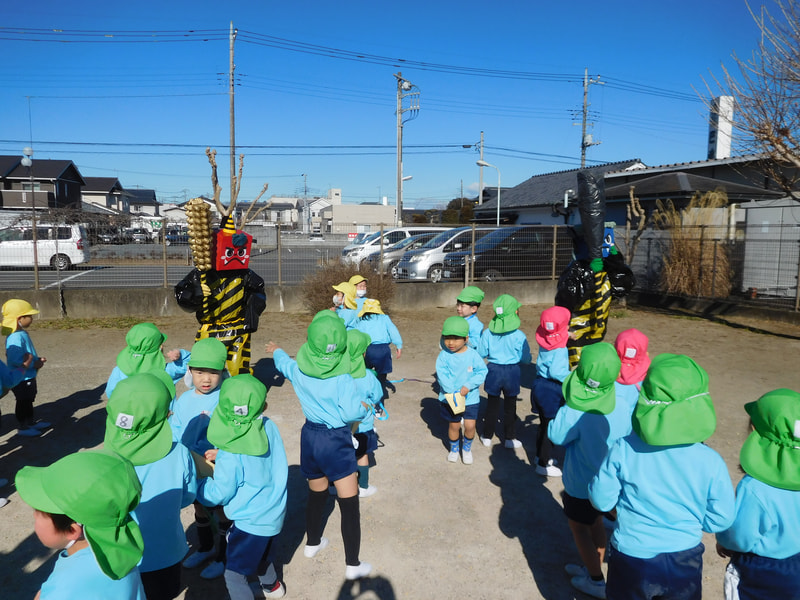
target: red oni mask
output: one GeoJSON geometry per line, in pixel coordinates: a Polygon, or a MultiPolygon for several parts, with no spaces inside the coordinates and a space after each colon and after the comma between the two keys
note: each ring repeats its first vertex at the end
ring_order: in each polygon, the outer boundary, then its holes
{"type": "Polygon", "coordinates": [[[236,270],[248,268],[251,251],[252,237],[242,231],[232,231],[232,228],[225,227],[215,232],[215,267],[216,271],[236,270]]]}

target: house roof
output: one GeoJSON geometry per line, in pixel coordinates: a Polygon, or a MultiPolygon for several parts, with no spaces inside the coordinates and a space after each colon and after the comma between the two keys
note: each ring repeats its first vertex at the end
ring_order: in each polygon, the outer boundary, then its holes
{"type": "MultiPolygon", "coordinates": [[[[597,176],[601,176],[608,172],[628,169],[642,164],[640,159],[632,159],[623,161],[598,165],[584,169],[576,169],[537,175],[512,188],[501,188],[501,211],[512,210],[523,208],[541,206],[550,206],[556,201],[563,198],[565,191],[571,189],[577,191],[577,173],[582,170],[586,170],[597,176]]],[[[475,209],[476,215],[497,210],[496,193],[491,198],[475,209]]],[[[484,189],[484,198],[491,187],[487,185],[484,189]]]]}
{"type": "Polygon", "coordinates": [[[160,205],[156,198],[155,190],[149,189],[133,188],[135,189],[125,189],[124,194],[129,197],[129,202],[133,205],[160,205]]]}
{"type": "Polygon", "coordinates": [[[676,171],[659,174],[632,182],[611,186],[605,188],[605,197],[609,200],[623,198],[627,200],[630,188],[635,186],[635,195],[641,199],[672,198],[683,198],[690,197],[696,192],[705,192],[724,189],[730,201],[779,198],[785,195],[783,192],[728,182],[718,179],[696,175],[682,171],[676,171]]]}
{"type": "Polygon", "coordinates": [[[22,166],[20,157],[2,157],[14,159],[7,164],[13,164],[12,168],[3,174],[4,177],[12,179],[27,179],[32,176],[37,180],[57,180],[59,179],[78,182],[84,186],[85,181],[77,168],[71,160],[66,160],[34,159],[31,172],[27,167],[22,166]]]}
{"type": "Polygon", "coordinates": [[[96,192],[109,193],[122,190],[123,188],[117,177],[84,177],[85,184],[83,187],[83,192],[96,192]]]}
{"type": "Polygon", "coordinates": [[[4,177],[10,173],[15,168],[18,166],[21,160],[21,157],[17,156],[0,155],[0,177],[4,177]]]}

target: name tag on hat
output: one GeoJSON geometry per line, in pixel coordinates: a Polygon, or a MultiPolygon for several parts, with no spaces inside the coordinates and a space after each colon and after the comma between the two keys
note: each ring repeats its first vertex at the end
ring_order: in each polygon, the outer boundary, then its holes
{"type": "Polygon", "coordinates": [[[120,412],[117,416],[115,423],[116,426],[123,429],[130,430],[133,428],[134,424],[135,416],[126,414],[120,412]]]}
{"type": "Polygon", "coordinates": [[[632,359],[636,357],[637,351],[635,348],[626,348],[624,353],[625,357],[625,358],[632,359]]]}
{"type": "Polygon", "coordinates": [[[233,408],[233,413],[239,416],[247,416],[249,412],[249,408],[248,405],[235,405],[233,408]]]}

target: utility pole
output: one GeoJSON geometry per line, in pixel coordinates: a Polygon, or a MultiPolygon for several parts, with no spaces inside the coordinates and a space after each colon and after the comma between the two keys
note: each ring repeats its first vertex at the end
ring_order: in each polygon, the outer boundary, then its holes
{"type": "Polygon", "coordinates": [[[402,77],[402,73],[398,72],[395,76],[397,80],[397,106],[396,110],[397,128],[397,186],[396,209],[396,226],[402,226],[402,220],[403,188],[403,165],[402,161],[403,151],[403,127],[404,123],[418,117],[419,107],[419,98],[420,92],[418,87],[402,77]],[[403,98],[410,98],[408,107],[403,109],[403,98]],[[409,112],[409,117],[403,120],[403,113],[409,112]]]}
{"type": "Polygon", "coordinates": [[[230,196],[229,205],[232,206],[235,200],[234,196],[236,188],[236,167],[235,126],[234,99],[234,72],[235,68],[234,59],[234,44],[237,32],[233,27],[233,23],[231,20],[230,25],[229,50],[229,90],[230,146],[230,196]]]}
{"type": "Polygon", "coordinates": [[[589,79],[588,74],[588,67],[585,71],[583,86],[583,98],[582,121],[581,148],[581,168],[585,168],[586,158],[586,149],[591,146],[602,143],[593,141],[592,136],[587,133],[588,109],[589,105],[588,100],[588,90],[590,84],[605,84],[598,79],[589,79]]]}
{"type": "MultiPolygon", "coordinates": [[[[479,200],[478,204],[481,205],[483,204],[483,167],[479,167],[479,200]]],[[[481,131],[479,150],[480,148],[480,160],[483,161],[484,159],[484,133],[485,132],[481,131]]]]}

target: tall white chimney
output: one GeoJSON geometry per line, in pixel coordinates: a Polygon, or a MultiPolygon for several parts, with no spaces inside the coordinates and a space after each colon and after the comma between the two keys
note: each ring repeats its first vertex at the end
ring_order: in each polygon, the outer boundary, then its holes
{"type": "Polygon", "coordinates": [[[734,98],[731,96],[720,96],[712,100],[712,105],[710,111],[710,122],[708,140],[708,148],[707,159],[721,159],[730,157],[732,150],[732,134],[734,103],[734,98]]]}

